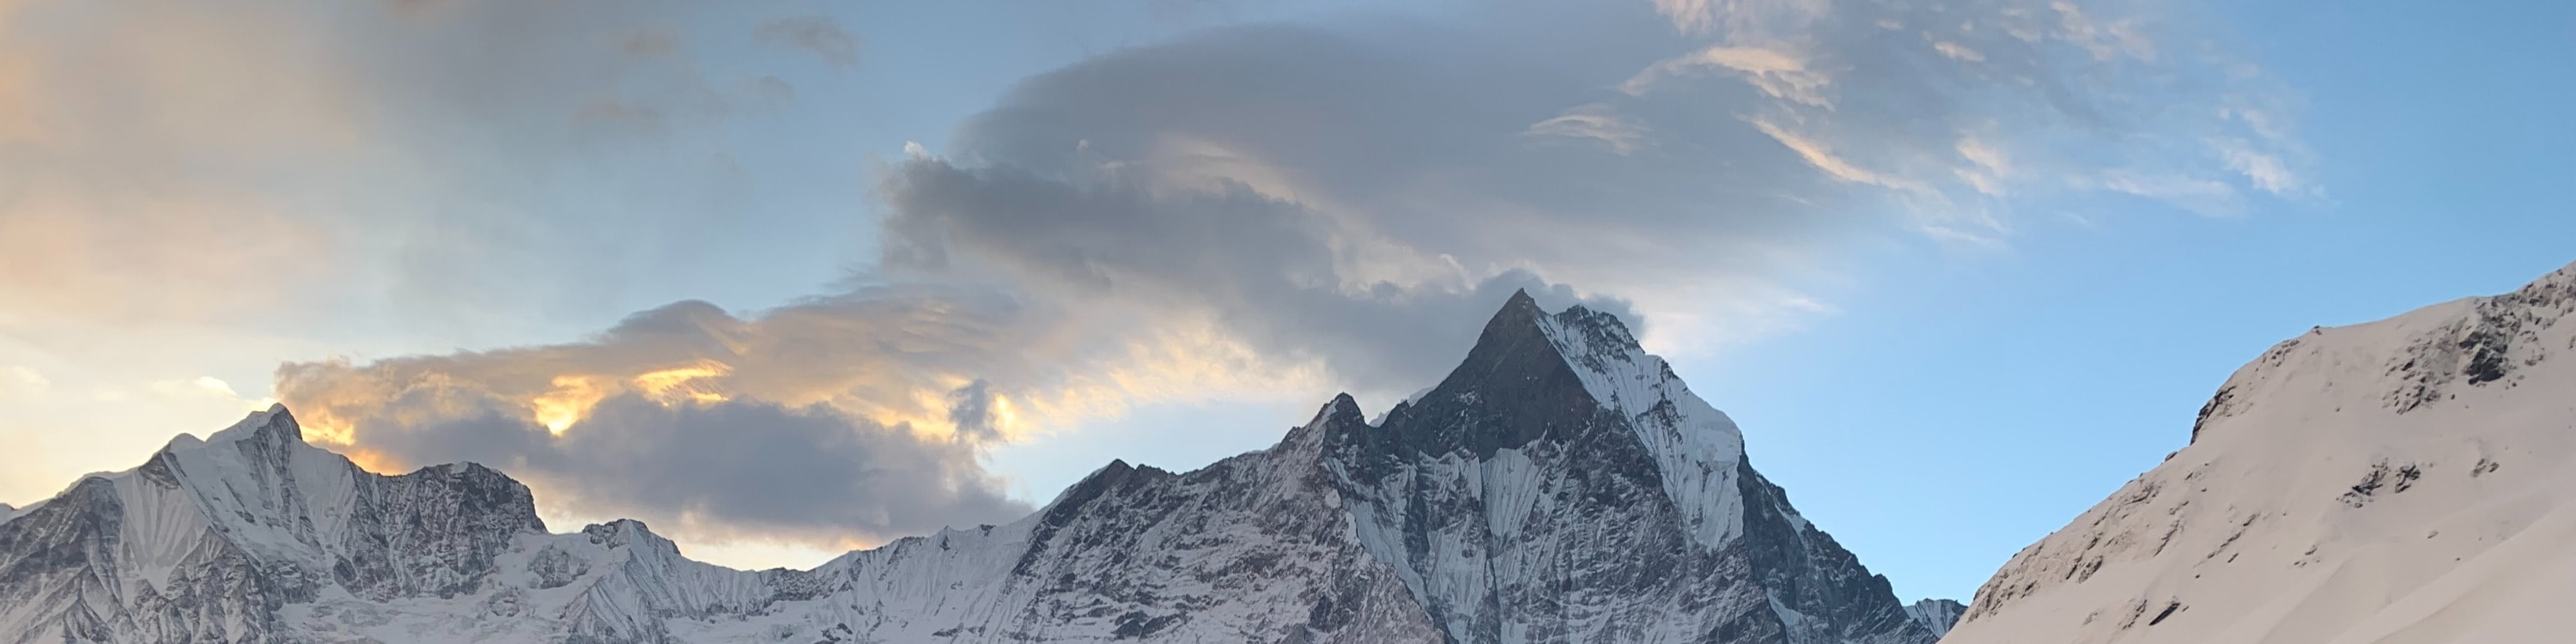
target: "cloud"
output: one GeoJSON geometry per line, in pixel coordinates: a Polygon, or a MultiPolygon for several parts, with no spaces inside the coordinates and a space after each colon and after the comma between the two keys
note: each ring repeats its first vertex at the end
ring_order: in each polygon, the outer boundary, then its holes
{"type": "Polygon", "coordinates": [[[2141,61],[2153,61],[2156,57],[2156,46],[2144,33],[2137,19],[2128,18],[2099,22],[2074,3],[2063,0],[2055,0],[2048,7],[2059,16],[2062,29],[2058,34],[2061,38],[2084,49],[2099,61],[2108,61],[2124,56],[2141,61]]]}
{"type": "Polygon", "coordinates": [[[830,18],[819,16],[800,16],[773,19],[759,25],[753,33],[761,41],[802,51],[813,55],[835,69],[850,69],[859,64],[858,41],[830,18]]]}
{"type": "Polygon", "coordinates": [[[1562,137],[1593,140],[1608,146],[1615,154],[1626,155],[1633,154],[1648,143],[1650,128],[1618,114],[1606,104],[1595,103],[1574,107],[1555,117],[1532,124],[1524,131],[1524,135],[1540,137],[1562,137]]]}
{"type": "Polygon", "coordinates": [[[13,365],[0,368],[0,396],[8,396],[24,394],[32,395],[42,393],[50,387],[52,381],[30,367],[13,365]]]}
{"type": "MultiPolygon", "coordinates": [[[[442,414],[422,424],[379,423],[367,447],[432,462],[475,461],[499,467],[544,489],[546,505],[577,508],[589,516],[639,517],[671,531],[713,541],[752,539],[861,546],[949,527],[1005,522],[1027,514],[1030,505],[1004,497],[1000,482],[977,466],[971,443],[921,435],[906,427],[881,425],[823,405],[796,407],[746,400],[668,405],[632,392],[601,399],[580,424],[558,435],[504,407],[491,407],[478,414],[442,414]]],[[[416,413],[408,404],[472,404],[403,397],[369,412],[379,414],[416,413]]]]}
{"type": "Polygon", "coordinates": [[[1858,167],[1850,161],[1833,154],[1824,144],[1789,130],[1767,119],[1753,118],[1748,121],[1758,130],[1776,140],[1809,164],[1837,180],[1910,191],[1931,192],[1931,188],[1923,183],[1892,177],[1858,167]]]}
{"type": "Polygon", "coordinates": [[[2296,99],[2254,66],[2232,57],[2213,37],[2166,3],[2039,0],[1987,0],[1963,4],[1881,3],[1836,6],[1830,13],[1799,2],[1675,3],[1712,8],[1727,19],[1714,22],[1671,14],[1675,30],[1708,34],[1716,45],[1651,65],[1627,83],[1632,91],[1670,91],[1681,83],[1735,82],[1767,97],[1765,104],[1736,108],[1820,170],[1892,191],[1923,235],[1993,246],[2011,241],[2015,210],[2040,209],[2111,194],[2145,197],[2203,215],[2242,212],[2254,197],[2296,200],[2323,195],[2304,178],[2312,157],[2291,132],[2296,99]]]}
{"type": "MultiPolygon", "coordinates": [[[[991,446],[1114,416],[1140,402],[1323,396],[1336,387],[1391,397],[1432,382],[1465,351],[1479,322],[1514,289],[1529,289],[1552,307],[1580,301],[1637,320],[1650,342],[1719,347],[1835,310],[1797,278],[1835,269],[1855,246],[1891,238],[1998,247],[2014,239],[2017,208],[2108,193],[2142,195],[2205,211],[2297,176],[2283,109],[2233,63],[2198,58],[2144,16],[2004,1],[1949,7],[1691,0],[1559,8],[1482,7],[1457,24],[1374,20],[1233,26],[1107,52],[1022,81],[934,148],[912,144],[876,167],[869,229],[880,248],[848,280],[804,301],[744,312],[688,301],[638,313],[593,337],[493,351],[286,364],[276,389],[325,439],[403,465],[471,457],[521,465],[588,512],[674,518],[714,535],[881,536],[1006,513],[978,456],[991,446]],[[803,521],[717,483],[704,494],[640,495],[620,463],[651,464],[702,444],[717,418],[760,425],[743,454],[804,440],[837,446],[800,459],[732,457],[699,463],[690,474],[784,485],[850,467],[915,476],[906,486],[851,488],[832,512],[803,521]]],[[[656,123],[733,105],[683,91],[657,103],[623,92],[567,105],[601,106],[601,125],[656,123]]],[[[755,38],[855,64],[813,47],[792,20],[756,27],[755,38]]]]}
{"type": "Polygon", "coordinates": [[[1824,93],[1832,78],[1828,74],[1808,69],[1808,63],[1797,55],[1786,51],[1759,47],[1712,46],[1690,55],[1660,61],[1621,84],[1630,94],[1643,94],[1658,82],[1699,69],[1714,68],[1736,72],[1748,83],[1760,89],[1768,96],[1828,110],[1833,105],[1824,93]]]}
{"type": "Polygon", "coordinates": [[[2165,201],[2207,215],[2229,215],[2239,213],[2241,206],[2240,192],[2233,186],[2220,180],[2182,175],[2148,173],[2120,170],[2106,173],[2100,180],[2099,186],[2108,191],[2165,201]]]}
{"type": "Polygon", "coordinates": [[[1025,312],[1010,303],[959,291],[868,289],[741,318],[701,302],[684,302],[637,314],[588,342],[369,362],[330,361],[284,365],[277,388],[317,442],[341,445],[375,467],[397,469],[462,460],[484,462],[529,479],[553,504],[590,519],[628,515],[674,526],[675,533],[716,542],[742,538],[783,539],[850,546],[936,529],[1011,520],[1029,508],[1002,497],[999,480],[979,466],[978,447],[1014,432],[1009,399],[948,375],[976,372],[1044,377],[1022,360],[1072,361],[1076,357],[1047,350],[1025,312]]]}
{"type": "Polygon", "coordinates": [[[1958,43],[1947,41],[1933,41],[1932,46],[1936,52],[1953,59],[1969,62],[1984,62],[1983,54],[1958,43]]]}

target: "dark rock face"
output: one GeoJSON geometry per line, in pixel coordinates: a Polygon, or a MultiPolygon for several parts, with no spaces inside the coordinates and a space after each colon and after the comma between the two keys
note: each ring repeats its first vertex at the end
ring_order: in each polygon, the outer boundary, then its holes
{"type": "Polygon", "coordinates": [[[432,595],[444,598],[475,592],[481,579],[496,570],[495,560],[519,534],[543,534],[546,528],[533,510],[533,497],[527,488],[499,472],[476,464],[431,467],[396,477],[359,477],[357,503],[349,515],[350,527],[340,546],[340,560],[333,567],[334,581],[358,596],[381,600],[397,597],[432,595]]]}
{"type": "MultiPolygon", "coordinates": [[[[1360,440],[1380,443],[1368,447],[1382,457],[1406,459],[1463,452],[1490,459],[1498,449],[1519,447],[1546,437],[1580,441],[1605,431],[1615,420],[1601,417],[1609,412],[1587,394],[1581,380],[1542,330],[1540,318],[1545,315],[1527,295],[1517,293],[1487,325],[1464,361],[1418,405],[1404,404],[1389,412],[1381,431],[1367,432],[1360,440]]],[[[1652,466],[1636,470],[1652,476],[1652,466]]]]}
{"type": "Polygon", "coordinates": [[[2555,272],[2517,291],[2476,301],[2470,313],[2445,326],[2413,339],[2413,344],[2386,372],[2399,384],[2383,398],[2389,407],[2402,413],[2445,399],[2462,387],[2513,387],[2520,383],[2519,370],[2542,363],[2553,350],[2540,339],[2561,320],[2576,312],[2576,266],[2555,272]]]}
{"type": "Polygon", "coordinates": [[[1921,627],[1907,618],[1885,577],[1869,573],[1854,556],[1821,530],[1793,514],[1784,491],[1753,471],[1748,461],[1739,466],[1749,508],[1744,544],[1756,575],[1772,600],[1796,616],[1790,627],[1801,632],[1789,641],[1807,642],[1882,641],[1930,641],[1912,635],[1921,627]]]}

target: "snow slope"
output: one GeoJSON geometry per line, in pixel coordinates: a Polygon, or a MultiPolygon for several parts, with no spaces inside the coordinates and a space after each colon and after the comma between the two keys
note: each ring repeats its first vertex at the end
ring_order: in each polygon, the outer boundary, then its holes
{"type": "Polygon", "coordinates": [[[843,556],[813,570],[738,571],[693,561],[639,522],[621,520],[562,535],[547,533],[524,486],[480,465],[445,465],[382,477],[308,444],[284,408],[261,412],[203,441],[182,435],[139,469],[94,477],[0,525],[0,644],[71,642],[1112,642],[1273,642],[1324,643],[1621,641],[1792,644],[1930,644],[1935,633],[1750,467],[1735,426],[1640,348],[1616,318],[1578,308],[1550,315],[1519,294],[1497,314],[1465,361],[1440,384],[1369,423],[1349,395],[1337,397],[1277,445],[1182,474],[1115,461],[1012,524],[949,530],[843,556]]]}
{"type": "Polygon", "coordinates": [[[2448,302],[2361,326],[2319,329],[2275,347],[2228,379],[2204,410],[2191,444],[2052,535],[2020,552],[1980,590],[1970,611],[1943,643],[2418,644],[2440,642],[2560,642],[2576,632],[2576,524],[2576,322],[2576,265],[2507,295],[2448,302]]]}

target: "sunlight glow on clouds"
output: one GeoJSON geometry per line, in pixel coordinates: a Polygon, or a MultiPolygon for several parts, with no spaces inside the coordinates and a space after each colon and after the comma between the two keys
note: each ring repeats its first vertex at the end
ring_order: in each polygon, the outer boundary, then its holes
{"type": "MultiPolygon", "coordinates": [[[[1872,242],[2008,247],[2030,213],[2105,194],[2145,197],[2216,215],[2254,199],[2317,196],[2284,99],[2257,70],[2224,58],[2151,3],[1993,1],[1948,5],[1798,0],[1635,0],[1560,7],[1468,5],[1450,28],[1391,21],[1238,24],[1109,50],[1018,81],[935,146],[907,142],[869,170],[870,202],[809,204],[876,245],[846,278],[788,303],[737,311],[693,299],[636,312],[597,334],[479,350],[424,349],[293,361],[276,368],[275,389],[315,437],[382,471],[475,459],[529,480],[555,520],[639,516],[683,540],[749,549],[846,547],[1026,513],[983,459],[994,447],[1072,431],[1151,403],[1322,398],[1338,388],[1389,400],[1434,379],[1470,344],[1478,322],[1514,290],[1627,315],[1656,349],[1720,350],[1836,311],[1805,284],[1872,242]],[[816,509],[778,501],[781,488],[829,499],[816,509]]],[[[878,55],[835,18],[666,1],[605,7],[464,0],[278,7],[214,15],[192,2],[19,0],[0,4],[0,202],[0,333],[98,353],[92,324],[269,326],[329,314],[509,321],[600,298],[617,283],[686,279],[667,257],[774,222],[742,215],[737,194],[762,189],[726,128],[800,101],[799,71],[861,83],[878,55]]],[[[55,386],[233,406],[250,402],[223,381],[170,367],[142,378],[59,379],[55,386]]],[[[0,410],[0,445],[33,450],[31,419],[0,410]]],[[[46,385],[0,371],[0,396],[46,385]]]]}

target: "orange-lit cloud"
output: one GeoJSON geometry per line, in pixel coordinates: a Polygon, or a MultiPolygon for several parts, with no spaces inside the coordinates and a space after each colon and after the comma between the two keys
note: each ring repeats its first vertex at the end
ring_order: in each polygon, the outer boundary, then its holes
{"type": "Polygon", "coordinates": [[[565,375],[552,378],[552,389],[531,399],[529,404],[535,420],[552,432],[560,435],[589,414],[592,407],[610,393],[588,377],[576,375],[565,375]]]}

